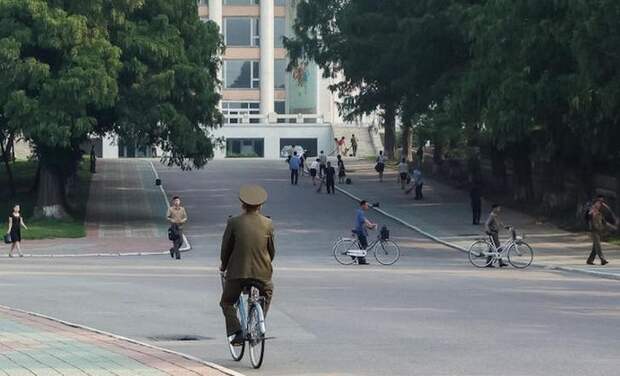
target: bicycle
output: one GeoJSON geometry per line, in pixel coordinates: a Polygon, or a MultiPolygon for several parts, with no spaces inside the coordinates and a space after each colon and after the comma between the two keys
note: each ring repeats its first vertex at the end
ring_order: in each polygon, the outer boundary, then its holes
{"type": "Polygon", "coordinates": [[[524,241],[522,236],[517,236],[516,230],[513,227],[509,226],[505,228],[511,232],[511,239],[505,245],[498,247],[495,246],[491,236],[487,239],[477,239],[470,247],[468,253],[469,260],[471,264],[477,267],[482,268],[486,267],[492,264],[496,261],[500,261],[507,257],[509,264],[518,269],[524,269],[531,265],[534,255],[532,248],[524,241]]]}
{"type": "Polygon", "coordinates": [[[355,230],[352,230],[352,238],[343,237],[338,239],[333,246],[333,253],[336,260],[343,265],[350,265],[356,262],[358,257],[366,257],[368,253],[372,251],[376,260],[383,265],[391,265],[400,259],[400,249],[397,243],[389,239],[389,232],[387,227],[383,226],[376,240],[369,244],[367,249],[363,249],[356,237],[355,230]]]}
{"type": "MultiPolygon", "coordinates": [[[[252,367],[256,369],[260,368],[263,362],[266,334],[266,327],[263,307],[265,298],[260,295],[260,281],[249,280],[244,286],[242,292],[236,305],[237,312],[237,316],[240,322],[243,333],[244,341],[241,346],[233,346],[227,338],[229,349],[234,361],[240,361],[243,357],[245,350],[246,342],[248,343],[251,363],[252,367]]],[[[224,286],[225,274],[221,273],[222,286],[224,286]]]]}

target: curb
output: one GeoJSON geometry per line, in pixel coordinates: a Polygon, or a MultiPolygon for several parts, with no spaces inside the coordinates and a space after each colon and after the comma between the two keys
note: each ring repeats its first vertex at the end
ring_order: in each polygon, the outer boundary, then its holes
{"type": "MultiPolygon", "coordinates": [[[[158,256],[165,255],[169,254],[169,251],[147,251],[143,252],[117,252],[95,253],[71,254],[24,254],[24,258],[70,258],[93,257],[126,257],[149,256],[158,256]]],[[[7,255],[3,255],[2,258],[11,258],[7,255]]],[[[189,250],[179,250],[182,252],[186,252],[189,250]]],[[[14,258],[19,259],[18,255],[13,257],[14,258]]]]}
{"type": "Polygon", "coordinates": [[[6,310],[29,315],[34,317],[41,318],[62,324],[70,327],[88,331],[94,333],[109,337],[126,342],[153,349],[178,356],[201,364],[224,373],[225,374],[231,376],[245,376],[245,375],[217,364],[200,359],[190,355],[167,349],[149,344],[136,340],[111,333],[86,326],[70,322],[45,315],[33,312],[10,307],[2,305],[0,305],[1,308],[6,310]]]}
{"type": "MultiPolygon", "coordinates": [[[[458,245],[441,239],[436,236],[425,231],[379,208],[372,207],[373,210],[403,225],[436,242],[445,246],[459,251],[464,253],[468,253],[468,250],[458,245]]],[[[571,267],[558,266],[542,264],[533,262],[531,266],[544,269],[576,273],[612,280],[620,280],[620,275],[610,273],[580,269],[571,267]]],[[[362,200],[362,199],[351,193],[337,186],[336,185],[335,189],[342,193],[348,197],[358,202],[362,200]]]]}

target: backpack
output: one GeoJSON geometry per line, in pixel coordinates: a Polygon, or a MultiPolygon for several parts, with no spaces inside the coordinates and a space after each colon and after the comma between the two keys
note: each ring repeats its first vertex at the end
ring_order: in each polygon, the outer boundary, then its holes
{"type": "Polygon", "coordinates": [[[351,178],[346,178],[345,183],[348,185],[352,184],[352,182],[351,178]]]}

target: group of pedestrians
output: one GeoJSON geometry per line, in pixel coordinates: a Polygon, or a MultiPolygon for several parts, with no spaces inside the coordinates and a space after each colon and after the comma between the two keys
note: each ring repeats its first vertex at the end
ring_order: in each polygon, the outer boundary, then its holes
{"type": "MultiPolygon", "coordinates": [[[[341,155],[337,155],[336,167],[333,166],[331,161],[329,161],[325,152],[321,150],[318,157],[308,165],[308,173],[312,180],[313,186],[319,185],[317,192],[321,192],[325,184],[328,194],[335,194],[335,185],[337,176],[340,184],[345,183],[346,175],[346,169],[344,161],[341,155]]],[[[299,154],[296,150],[287,159],[291,180],[291,185],[298,185],[299,175],[305,175],[304,156],[299,154]]]]}
{"type": "Polygon", "coordinates": [[[354,134],[351,135],[350,143],[351,147],[349,148],[347,147],[345,135],[340,138],[341,139],[335,138],[334,140],[336,148],[336,154],[343,156],[347,156],[351,149],[351,156],[356,157],[358,148],[358,141],[354,134]]]}

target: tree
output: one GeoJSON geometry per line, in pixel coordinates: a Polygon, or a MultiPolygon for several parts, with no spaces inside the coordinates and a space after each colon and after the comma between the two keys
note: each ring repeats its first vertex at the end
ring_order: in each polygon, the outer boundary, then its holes
{"type": "Polygon", "coordinates": [[[33,143],[41,165],[41,177],[38,198],[38,214],[49,217],[61,218],[66,215],[63,206],[64,179],[76,169],[80,154],[79,145],[93,129],[96,119],[91,116],[90,109],[100,109],[113,106],[118,94],[116,76],[120,67],[120,50],[112,45],[106,38],[104,30],[88,27],[85,17],[69,14],[61,9],[50,7],[45,1],[29,0],[1,0],[0,5],[0,105],[9,128],[22,133],[25,138],[33,143]]]}
{"type": "Polygon", "coordinates": [[[400,110],[403,95],[396,84],[403,70],[402,51],[397,51],[390,42],[399,34],[398,21],[401,12],[409,1],[403,0],[380,2],[369,0],[352,1],[348,0],[311,0],[298,3],[297,18],[294,25],[294,37],[285,41],[291,60],[289,69],[306,60],[314,60],[323,70],[325,76],[340,80],[329,88],[338,93],[344,99],[338,108],[347,120],[361,115],[379,111],[384,121],[385,133],[385,154],[390,158],[394,156],[395,142],[395,120],[400,110]]]}
{"type": "Polygon", "coordinates": [[[93,135],[102,135],[112,131],[125,138],[146,145],[158,145],[165,151],[168,164],[184,168],[203,167],[212,155],[212,144],[206,128],[218,125],[222,120],[216,106],[219,100],[217,72],[222,44],[216,24],[200,22],[194,0],[120,0],[112,2],[101,0],[72,1],[68,0],[0,0],[0,102],[2,130],[5,126],[21,134],[32,143],[41,167],[37,214],[48,217],[64,217],[64,189],[67,178],[74,174],[81,159],[80,144],[93,135]]]}

